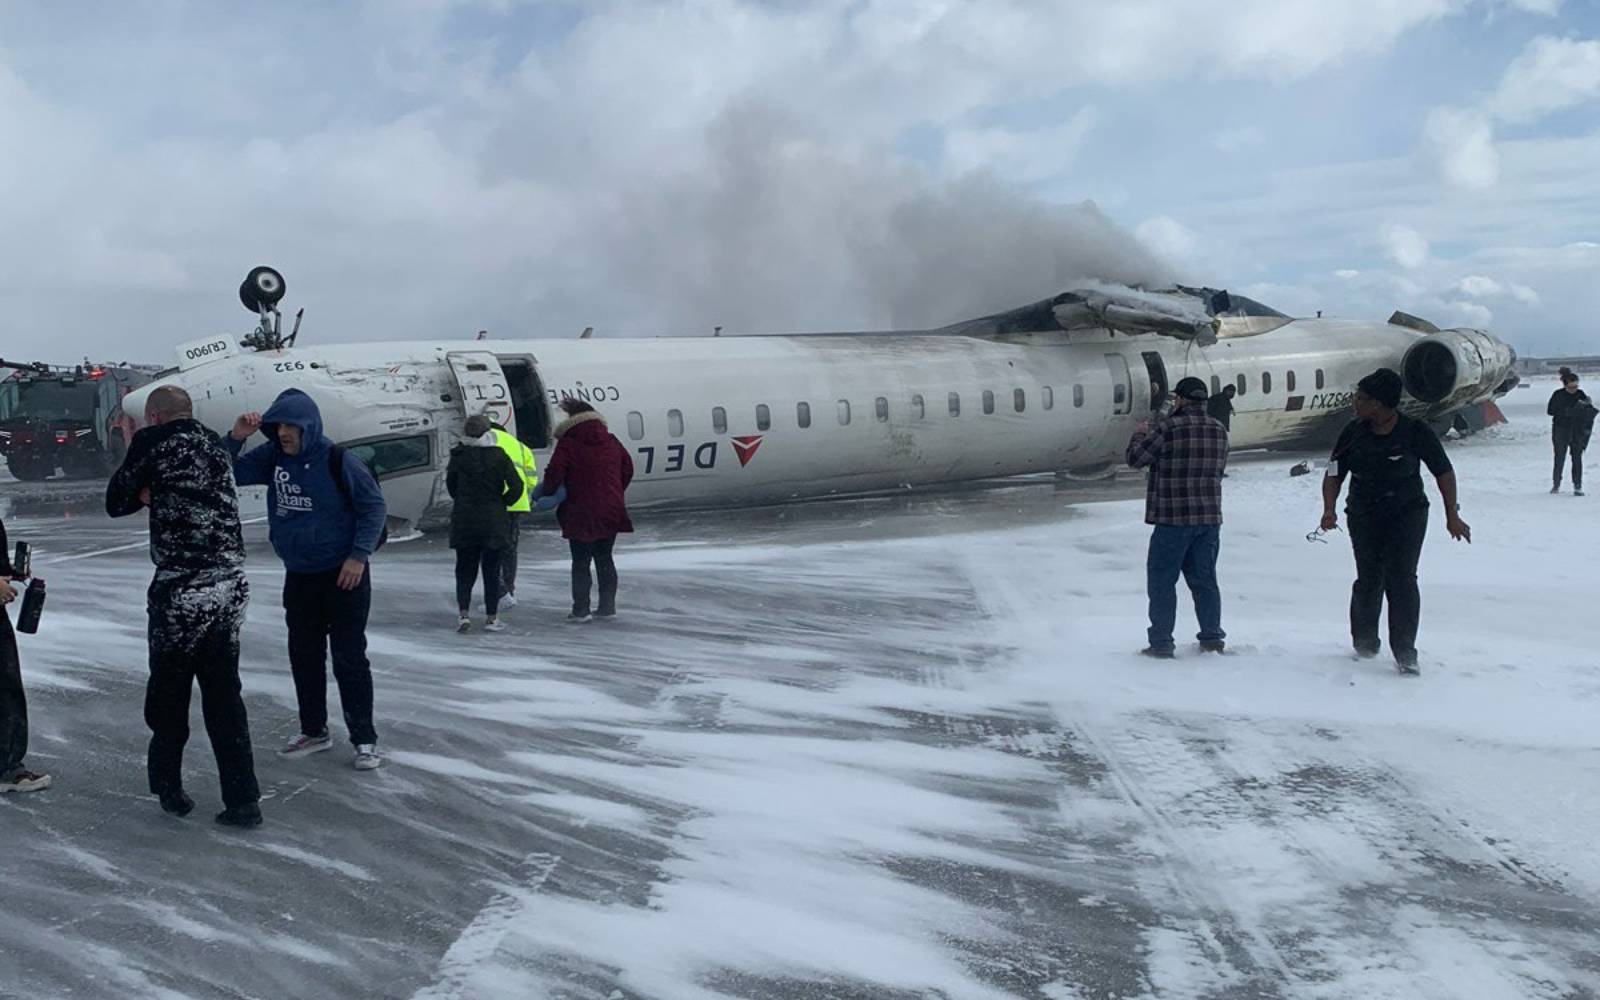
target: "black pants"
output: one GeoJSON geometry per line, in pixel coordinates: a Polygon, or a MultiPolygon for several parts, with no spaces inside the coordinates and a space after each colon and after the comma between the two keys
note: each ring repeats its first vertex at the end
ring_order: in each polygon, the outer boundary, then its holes
{"type": "Polygon", "coordinates": [[[1417,568],[1427,528],[1428,505],[1418,505],[1401,511],[1377,510],[1348,516],[1348,524],[1358,575],[1351,592],[1350,619],[1353,644],[1360,652],[1375,652],[1381,648],[1378,626],[1385,596],[1388,602],[1388,628],[1391,653],[1398,661],[1414,661],[1421,606],[1417,568]]]}
{"type": "Polygon", "coordinates": [[[1588,442],[1588,436],[1576,434],[1568,427],[1554,426],[1552,436],[1554,450],[1553,485],[1559,486],[1562,480],[1566,456],[1570,450],[1571,458],[1571,476],[1574,487],[1581,489],[1583,476],[1582,457],[1588,442]]]}
{"type": "Polygon", "coordinates": [[[283,596],[288,632],[288,649],[299,709],[301,733],[319,735],[327,730],[327,658],[331,648],[334,677],[338,687],[344,719],[352,744],[376,744],[377,738],[373,722],[374,693],[365,633],[371,604],[371,574],[369,568],[356,589],[347,591],[337,587],[338,569],[312,574],[286,573],[283,596]]]}
{"type": "Polygon", "coordinates": [[[510,545],[502,551],[500,563],[501,568],[502,594],[514,594],[518,569],[518,551],[522,521],[527,515],[522,512],[510,512],[510,545]]]}
{"type": "Polygon", "coordinates": [[[485,615],[492,617],[497,615],[501,592],[501,582],[503,550],[473,547],[456,548],[456,566],[455,570],[457,601],[461,614],[465,617],[470,608],[472,594],[475,583],[481,571],[485,595],[485,615]]]}
{"type": "Polygon", "coordinates": [[[146,722],[152,732],[148,755],[149,790],[156,795],[181,787],[181,761],[189,735],[189,708],[194,681],[199,680],[204,723],[218,766],[223,802],[229,808],[259,801],[260,795],[254,769],[246,708],[241,696],[238,621],[230,618],[198,632],[187,632],[182,644],[172,643],[169,635],[153,625],[149,643],[150,672],[144,710],[146,722]]]}
{"type": "Polygon", "coordinates": [[[8,613],[0,607],[0,778],[4,778],[21,765],[26,752],[28,740],[28,725],[26,703],[21,679],[19,655],[8,613]]]}
{"type": "Polygon", "coordinates": [[[598,574],[599,592],[598,614],[615,615],[618,578],[613,558],[616,535],[592,542],[569,541],[572,560],[572,579],[573,615],[586,615],[590,613],[591,588],[592,584],[590,566],[591,560],[598,574]]]}

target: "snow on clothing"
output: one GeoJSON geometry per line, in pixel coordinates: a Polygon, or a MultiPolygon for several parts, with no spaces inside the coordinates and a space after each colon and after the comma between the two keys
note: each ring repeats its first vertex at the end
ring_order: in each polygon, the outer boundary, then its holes
{"type": "MultiPolygon", "coordinates": [[[[26,701],[21,678],[19,655],[7,608],[0,605],[0,779],[4,779],[20,768],[26,752],[28,740],[28,725],[26,701]]],[[[0,581],[10,581],[13,572],[10,562],[10,550],[3,521],[0,521],[0,581]]]]}
{"type": "Polygon", "coordinates": [[[452,449],[446,473],[447,490],[453,501],[450,535],[450,547],[500,550],[510,545],[511,533],[509,505],[515,502],[525,490],[522,476],[497,443],[492,430],[477,438],[463,441],[452,449]]]}
{"type": "Polygon", "coordinates": [[[187,417],[140,430],[107,487],[106,510],[111,517],[127,516],[141,510],[140,490],[150,490],[150,551],[157,569],[147,594],[150,675],[146,693],[145,720],[153,732],[148,754],[149,791],[159,796],[181,787],[181,759],[189,734],[189,704],[195,680],[200,683],[204,720],[217,761],[225,806],[231,807],[256,802],[259,794],[239,676],[239,633],[248,599],[248,586],[243,572],[244,552],[230,459],[215,434],[187,417]]]}
{"type": "Polygon", "coordinates": [[[1172,416],[1155,422],[1148,430],[1134,434],[1126,450],[1126,463],[1133,468],[1148,468],[1145,519],[1149,525],[1218,525],[1222,523],[1221,480],[1228,458],[1228,434],[1223,425],[1197,408],[1186,406],[1172,416]]]}
{"type": "Polygon", "coordinates": [[[234,459],[234,474],[239,485],[268,485],[271,491],[268,500],[269,535],[273,548],[289,572],[314,574],[336,569],[351,557],[365,562],[376,548],[386,521],[386,508],[381,491],[367,466],[350,452],[343,453],[342,472],[346,489],[341,490],[329,467],[332,442],[323,432],[320,411],[310,396],[294,388],[280,394],[262,417],[261,431],[268,441],[241,455],[242,443],[228,435],[225,442],[234,459]],[[301,428],[303,438],[297,455],[284,454],[276,435],[279,423],[301,428]]]}
{"type": "Polygon", "coordinates": [[[625,492],[633,477],[633,464],[627,448],[611,434],[599,413],[590,411],[577,414],[558,424],[554,432],[557,444],[545,472],[541,489],[543,494],[552,495],[565,485],[568,497],[556,510],[564,539],[593,543],[634,529],[625,507],[625,492]]]}

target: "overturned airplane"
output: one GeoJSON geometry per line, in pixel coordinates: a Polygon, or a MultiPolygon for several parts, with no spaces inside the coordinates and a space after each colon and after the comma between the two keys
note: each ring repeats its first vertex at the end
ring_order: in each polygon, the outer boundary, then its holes
{"type": "Polygon", "coordinates": [[[1083,289],[999,314],[928,331],[694,338],[375,342],[302,347],[281,333],[282,276],[258,267],[240,288],[241,301],[261,318],[256,332],[242,341],[217,336],[180,345],[178,366],[126,401],[129,413],[141,413],[145,394],[158,385],[182,385],[195,400],[197,418],[224,434],[241,411],[264,410],[284,388],[301,388],[319,403],[328,435],[366,460],[382,483],[392,518],[426,529],[449,511],[441,474],[466,416],[485,412],[537,451],[552,448],[555,404],[569,396],[594,403],[635,456],[630,503],[640,507],[760,504],[1044,472],[1091,477],[1114,472],[1133,426],[1157,408],[1171,385],[1185,375],[1236,388],[1233,448],[1320,447],[1346,423],[1356,380],[1381,365],[1403,373],[1405,412],[1443,426],[1512,389],[1514,352],[1486,331],[1441,328],[1399,312],[1387,323],[1291,318],[1252,300],[1215,289],[1083,289]]]}

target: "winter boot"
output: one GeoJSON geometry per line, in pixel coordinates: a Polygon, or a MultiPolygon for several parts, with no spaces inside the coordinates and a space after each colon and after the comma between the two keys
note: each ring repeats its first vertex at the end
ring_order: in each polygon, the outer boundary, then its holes
{"type": "Polygon", "coordinates": [[[242,828],[251,828],[260,826],[264,820],[258,803],[248,803],[239,806],[229,807],[216,815],[215,820],[218,824],[242,828]]]}
{"type": "Polygon", "coordinates": [[[194,809],[194,803],[191,797],[181,788],[174,788],[159,796],[161,808],[166,812],[181,817],[187,816],[194,809]]]}

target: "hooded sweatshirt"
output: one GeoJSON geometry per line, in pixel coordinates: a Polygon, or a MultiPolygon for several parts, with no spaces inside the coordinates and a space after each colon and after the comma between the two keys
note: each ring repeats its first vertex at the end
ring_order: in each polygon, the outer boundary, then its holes
{"type": "Polygon", "coordinates": [[[323,434],[320,412],[309,395],[294,388],[282,392],[263,415],[261,429],[268,442],[240,455],[242,444],[230,435],[223,440],[234,458],[234,474],[239,485],[269,485],[268,516],[271,545],[290,573],[319,573],[334,570],[352,557],[365,562],[376,547],[386,519],[386,505],[376,481],[364,463],[349,451],[343,454],[342,472],[350,499],[347,503],[330,470],[330,451],[334,443],[323,434]],[[285,455],[277,436],[280,423],[301,428],[302,442],[298,454],[285,455]]]}

